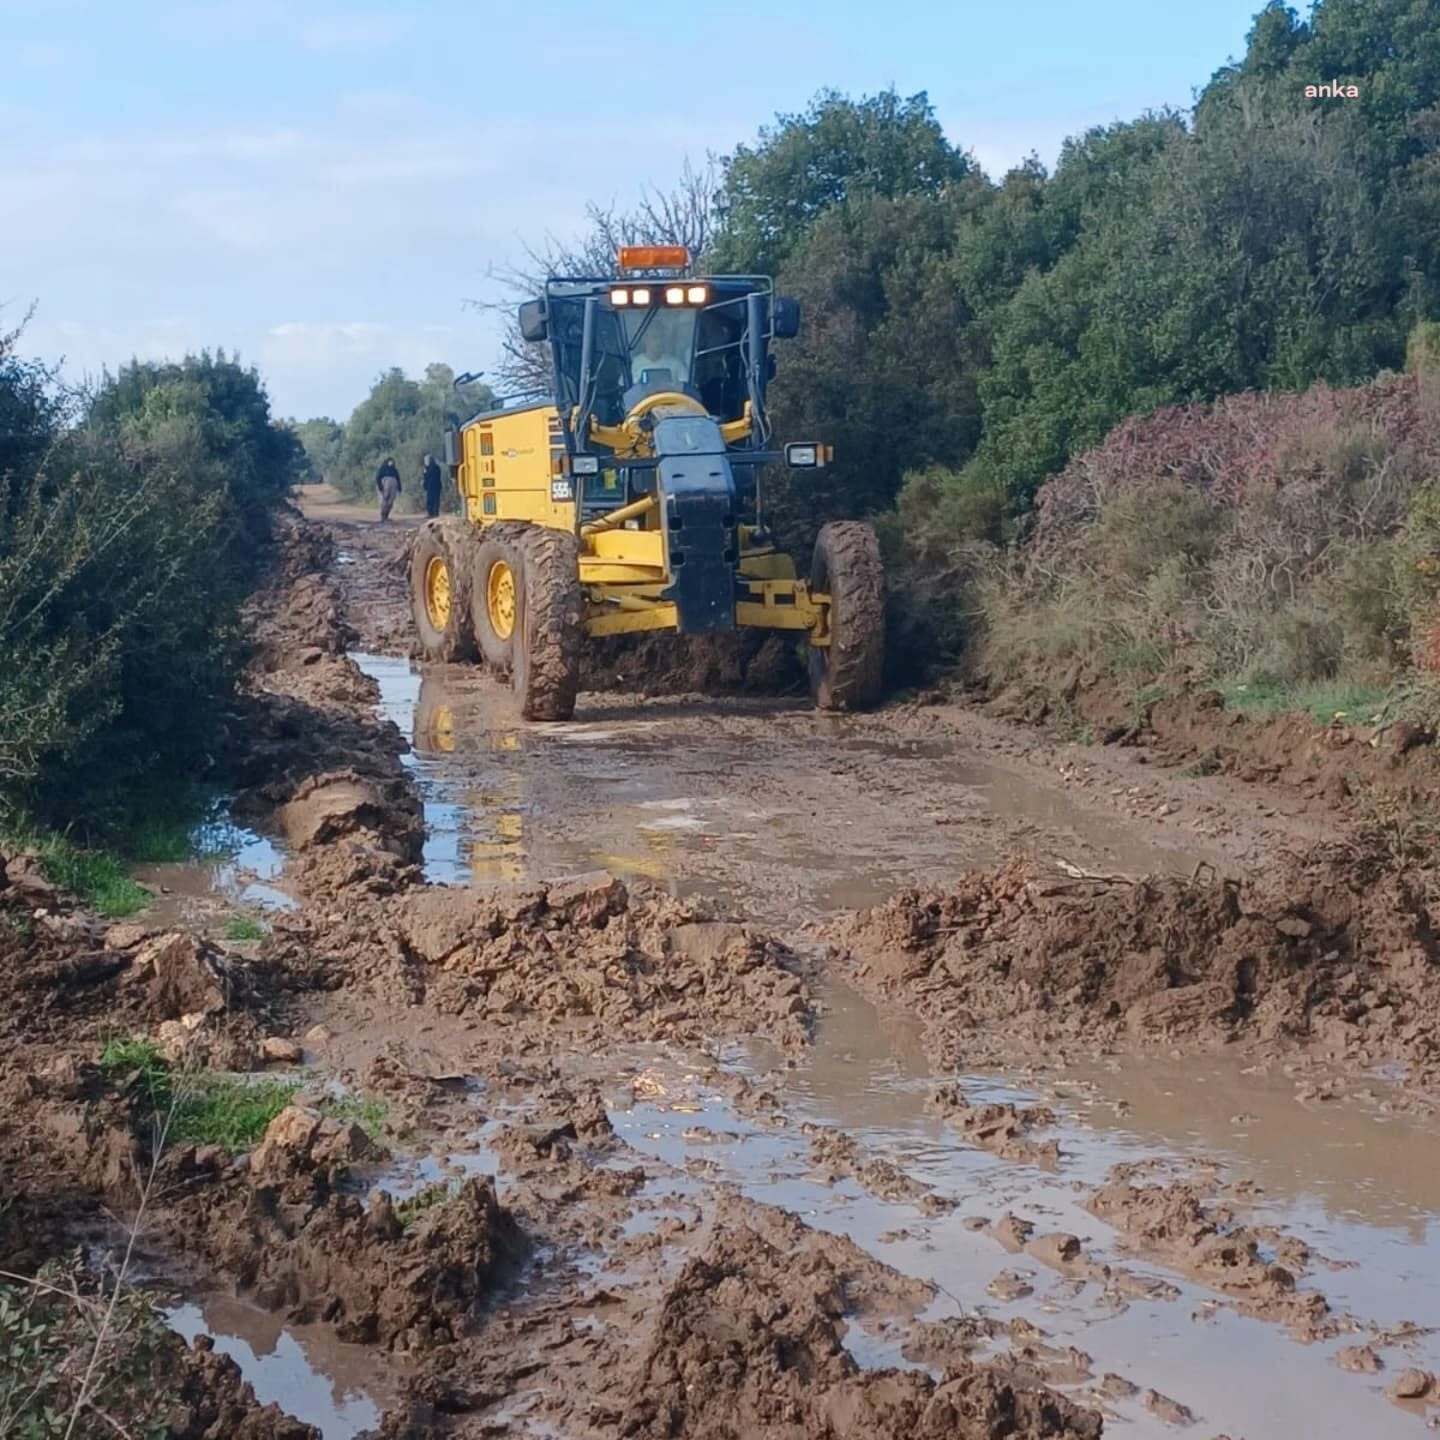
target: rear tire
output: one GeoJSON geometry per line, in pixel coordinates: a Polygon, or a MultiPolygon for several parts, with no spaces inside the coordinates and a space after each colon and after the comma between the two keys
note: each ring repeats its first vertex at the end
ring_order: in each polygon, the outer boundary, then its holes
{"type": "Polygon", "coordinates": [[[512,684],[525,719],[558,721],[572,717],[578,689],[583,617],[583,596],[579,579],[579,546],[574,534],[531,525],[514,543],[522,556],[518,594],[519,602],[511,669],[512,684]]]}
{"type": "Polygon", "coordinates": [[[822,527],[816,541],[811,577],[812,591],[829,595],[830,645],[809,647],[810,688],[816,707],[828,711],[860,710],[874,705],[881,696],[884,664],[885,614],[884,574],[877,537],[871,526],[860,521],[831,522],[822,527]]]}
{"type": "Polygon", "coordinates": [[[509,522],[500,522],[482,531],[476,551],[472,589],[473,628],[480,651],[485,661],[500,674],[507,676],[512,672],[519,607],[519,590],[523,569],[522,537],[533,527],[509,522]]]}
{"type": "Polygon", "coordinates": [[[426,660],[449,663],[473,660],[477,653],[471,613],[470,591],[473,565],[473,542],[467,522],[456,519],[428,520],[419,531],[412,550],[409,571],[412,612],[422,654],[426,660]]]}

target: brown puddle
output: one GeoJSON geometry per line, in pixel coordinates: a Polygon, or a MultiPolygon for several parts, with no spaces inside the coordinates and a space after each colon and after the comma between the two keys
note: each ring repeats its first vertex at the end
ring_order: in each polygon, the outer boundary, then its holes
{"type": "Polygon", "coordinates": [[[1126,872],[1189,872],[1210,851],[1148,843],[1121,819],[1082,807],[1061,787],[1043,785],[968,753],[960,742],[895,738],[893,743],[852,732],[844,721],[769,703],[685,706],[684,719],[639,705],[619,719],[608,708],[599,722],[535,725],[518,720],[509,692],[472,669],[433,667],[419,671],[406,659],[358,653],[351,657],[380,687],[379,713],[396,724],[413,748],[406,760],[421,787],[427,825],[426,875],[437,883],[507,883],[603,869],[627,879],[648,878],[681,895],[703,894],[760,919],[777,913],[814,918],[878,903],[902,885],[941,881],[967,866],[989,863],[1018,849],[1126,872]],[[912,800],[916,792],[929,798],[918,815],[912,800]]]}
{"type": "Polygon", "coordinates": [[[384,1408],[395,1399],[395,1382],[371,1348],[338,1342],[325,1326],[288,1326],[277,1316],[240,1298],[212,1295],[197,1301],[183,1301],[162,1310],[170,1327],[188,1341],[202,1333],[212,1337],[217,1351],[234,1359],[262,1405],[273,1401],[290,1416],[316,1426],[325,1440],[351,1440],[378,1426],[384,1408]]]}
{"type": "Polygon", "coordinates": [[[295,909],[298,902],[283,888],[284,852],[276,843],[222,815],[195,827],[192,838],[197,858],[176,862],[145,865],[134,869],[136,879],[156,892],[156,900],[147,910],[152,923],[202,923],[206,917],[226,909],[243,908],[266,911],[295,909]]]}
{"type": "MultiPolygon", "coordinates": [[[[901,1272],[934,1283],[940,1296],[922,1320],[974,1313],[1004,1322],[1022,1318],[1046,1331],[1050,1344],[1089,1354],[1094,1378],[1111,1371],[1187,1405],[1202,1422],[1198,1434],[1258,1437],[1285,1434],[1396,1437],[1415,1433],[1416,1415],[1384,1400],[1384,1384],[1405,1365],[1440,1366],[1434,1336],[1385,1348],[1387,1369],[1376,1375],[1347,1374],[1333,1362],[1336,1350],[1365,1340],[1363,1333],[1303,1346],[1277,1324],[1245,1317],[1205,1288],[1127,1250],[1112,1228],[1087,1211],[1084,1200],[1115,1163],[1156,1158],[1234,1163],[1236,1177],[1253,1173],[1249,1162],[1199,1122],[1190,1136],[1117,1121],[1097,1090],[1073,1076],[1057,1089],[1062,1165],[1055,1172],[1002,1159],[966,1144],[925,1103],[936,1082],[909,1023],[884,1017],[854,992],[833,986],[813,1051],[789,1066],[758,1045],[732,1055],[729,1063],[776,1095],[775,1116],[744,1114],[697,1070],[646,1047],[626,1051],[601,1074],[617,1133],[639,1152],[794,1212],[815,1227],[846,1235],[901,1272]],[[1036,1235],[1065,1231],[1080,1238],[1089,1257],[1174,1286],[1179,1298],[1145,1298],[1065,1276],[1027,1253],[1012,1254],[972,1226],[975,1216],[993,1220],[1009,1212],[1034,1223],[1036,1235]],[[868,1157],[885,1160],[956,1208],[934,1216],[912,1201],[880,1199],[851,1178],[830,1179],[818,1171],[804,1123],[844,1130],[868,1157]]],[[[1425,1279],[1440,1274],[1434,1211],[1419,1192],[1406,1224],[1390,1206],[1331,1216],[1302,1170],[1292,1166],[1292,1184],[1264,1196],[1256,1218],[1285,1224],[1331,1259],[1358,1263],[1335,1271],[1320,1262],[1303,1281],[1328,1295],[1335,1310],[1386,1323],[1440,1324],[1440,1296],[1425,1279]]],[[[1155,1437],[1175,1432],[1137,1399],[1105,1401],[1121,1433],[1155,1437]]],[[[910,1363],[886,1336],[853,1329],[846,1343],[862,1364],[910,1363]]],[[[970,1098],[1032,1102],[1038,1094],[992,1076],[968,1076],[961,1082],[970,1098]]],[[[1437,1140],[1405,1125],[1409,1142],[1433,1155],[1437,1140]]],[[[1339,1123],[1341,1134],[1359,1135],[1365,1122],[1358,1113],[1339,1123]]],[[[1053,1382],[1084,1400],[1089,1384],[1053,1382]]],[[[1386,1189],[1390,1172],[1381,1164],[1375,1189],[1386,1189]]]]}
{"type": "MultiPolygon", "coordinates": [[[[572,1064],[604,1087],[617,1133],[636,1149],[674,1169],[677,1197],[692,1175],[796,1212],[811,1225],[847,1235],[904,1273],[933,1282],[940,1297],[926,1319],[978,1312],[1002,1322],[1024,1320],[1090,1356],[1095,1378],[1111,1371],[1190,1407],[1200,1436],[1412,1436],[1424,1419],[1383,1399],[1384,1384],[1406,1364],[1440,1370],[1440,1346],[1431,1335],[1381,1347],[1387,1369],[1369,1376],[1340,1370],[1334,1353],[1368,1338],[1361,1332],[1302,1346],[1277,1324],[1246,1317],[1214,1293],[1132,1253],[1084,1205],[1117,1162],[1217,1163],[1223,1180],[1253,1180],[1263,1189],[1246,1218],[1285,1227],[1343,1269],[1317,1262],[1301,1284],[1323,1290],[1334,1310],[1386,1325],[1440,1326],[1440,1141],[1415,1122],[1383,1113],[1384,1084],[1369,1101],[1332,1107],[1299,1105],[1288,1076],[1245,1073],[1221,1060],[1134,1063],[1041,1077],[960,1076],[968,1099],[1050,1103],[1058,1113],[1059,1168],[1003,1159],[969,1143],[926,1103],[938,1083],[913,1026],[832,985],[814,1049],[792,1062],[757,1045],[726,1055],[727,1066],[775,1092],[777,1113],[756,1116],[671,1053],[641,1048],[572,1064]],[[1178,1299],[1114,1290],[1008,1251],[973,1224],[1009,1213],[1079,1238],[1090,1257],[1169,1286],[1178,1299]],[[881,1197],[817,1167],[806,1122],[850,1135],[865,1158],[882,1160],[954,1208],[881,1197]]],[[[715,899],[733,913],[790,926],[883,899],[900,886],[938,881],[1019,847],[1101,869],[1189,871],[1207,852],[1150,843],[1132,824],[1083,809],[1059,788],[1029,782],[946,741],[876,740],[833,720],[800,722],[776,705],[687,714],[610,706],[596,722],[538,728],[518,722],[502,689],[466,671],[413,672],[406,660],[354,657],[382,686],[381,708],[415,746],[411,761],[427,805],[427,875],[453,883],[546,879],[595,867],[715,899]]],[[[1175,1433],[1138,1398],[1105,1401],[1119,1432],[1144,1437],[1175,1433]]],[[[909,1363],[888,1336],[856,1331],[846,1342],[865,1363],[909,1363]]]]}

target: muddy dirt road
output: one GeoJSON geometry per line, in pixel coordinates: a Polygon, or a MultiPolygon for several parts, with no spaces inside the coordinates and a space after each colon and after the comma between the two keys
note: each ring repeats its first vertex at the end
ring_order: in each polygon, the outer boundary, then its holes
{"type": "MultiPolygon", "coordinates": [[[[917,1320],[881,1322],[844,1340],[861,1365],[927,1366],[932,1327],[965,1324],[985,1332],[980,1352],[1018,1354],[1035,1375],[1107,1413],[1116,1434],[1161,1435],[1192,1416],[1205,1435],[1404,1435],[1424,1425],[1426,1402],[1383,1398],[1401,1370],[1436,1368],[1440,1259],[1432,1224],[1440,1199],[1440,1147],[1425,1115],[1399,1115],[1382,1081],[1328,1087],[1303,1064],[1229,1056],[1104,1058],[1057,1071],[1032,1053],[1003,1070],[936,1069],[905,1013],[874,1007],[827,965],[822,942],[835,917],[1020,852],[1054,873],[1191,874],[1201,865],[1235,877],[1329,828],[1275,789],[1146,771],[1145,757],[1049,743],[940,704],[845,719],[815,715],[800,699],[584,696],[571,725],[524,725],[503,686],[473,670],[411,664],[396,537],[344,521],[335,526],[350,618],[362,634],[355,661],[379,686],[378,713],[400,728],[425,806],[425,876],[446,885],[520,884],[599,870],[704,902],[764,928],[813,958],[819,1016],[812,1047],[788,1056],[759,1041],[724,1045],[705,1058],[646,1048],[550,1054],[567,1083],[600,1085],[617,1135],[646,1169],[642,1206],[621,1222],[628,1242],[706,1213],[705,1195],[733,1190],[849,1239],[927,1290],[917,1320]],[[1254,1231],[1254,1262],[1194,1263],[1203,1242],[1181,1222],[1148,1226],[1144,1198],[1095,1203],[1122,1164],[1198,1206],[1230,1206],[1225,1224],[1254,1231]],[[1040,1110],[1033,1145],[980,1142],[934,1104],[934,1090],[957,1080],[964,1103],[1040,1110]]],[[[453,1067],[450,1048],[383,1003],[340,996],[326,1014],[336,1036],[391,1033],[453,1067]]],[[[595,1257],[597,1283],[624,1288],[625,1261],[595,1257]]],[[[687,1247],[667,1234],[657,1254],[674,1266],[687,1247]]],[[[553,1413],[541,1385],[527,1399],[539,1422],[553,1413]]]]}
{"type": "Polygon", "coordinates": [[[1440,1415],[1440,1134],[1433,1118],[1433,931],[1423,897],[1388,871],[1348,883],[1341,822],[1279,788],[1163,769],[1144,751],[1063,745],[935,698],[852,719],[817,716],[796,697],[583,694],[573,724],[523,724],[505,688],[473,669],[412,664],[403,577],[405,531],[314,503],[275,593],[257,612],[262,661],[223,858],[151,874],[163,891],[152,914],[103,938],[103,1017],[48,1022],[66,1054],[31,1056],[13,1080],[37,1109],[34,1162],[96,1187],[94,1156],[121,1143],[113,1096],[76,1128],[73,1085],[44,1080],[126,1016],[295,1081],[296,1099],[247,1158],[181,1148],[141,1248],[180,1336],[209,1336],[265,1401],[332,1437],[848,1437],[1283,1436],[1414,1436],[1440,1415]],[[200,974],[248,978],[202,1012],[169,997],[200,974]],[[268,934],[227,950],[220,921],[240,907],[268,934]]]}

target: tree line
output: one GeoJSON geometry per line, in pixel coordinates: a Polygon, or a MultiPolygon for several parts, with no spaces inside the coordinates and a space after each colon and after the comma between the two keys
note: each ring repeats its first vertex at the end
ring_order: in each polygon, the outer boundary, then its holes
{"type": "MultiPolygon", "coordinates": [[[[628,213],[592,206],[587,229],[571,243],[539,247],[513,278],[519,293],[546,274],[610,256],[616,243],[644,239],[691,244],[702,270],[769,273],[804,305],[802,337],[782,348],[773,396],[778,433],[832,440],[838,461],[822,475],[768,476],[770,516],[787,542],[802,549],[826,518],[877,514],[904,594],[945,610],[945,577],[965,543],[1023,538],[1040,485],[1128,416],[1241,391],[1352,385],[1400,366],[1414,324],[1440,314],[1440,9],[1428,0],[1319,0],[1305,19],[1277,0],[1256,15],[1242,57],[1214,73],[1189,110],[1153,111],[1069,138],[1051,170],[1032,157],[994,179],[942,127],[926,94],[855,97],[828,91],[628,213]],[[1358,92],[1358,99],[1307,99],[1316,76],[1358,92]]],[[[512,328],[502,380],[523,381],[534,363],[512,328]]],[[[957,612],[938,638],[957,643],[966,628],[957,612]]]]}

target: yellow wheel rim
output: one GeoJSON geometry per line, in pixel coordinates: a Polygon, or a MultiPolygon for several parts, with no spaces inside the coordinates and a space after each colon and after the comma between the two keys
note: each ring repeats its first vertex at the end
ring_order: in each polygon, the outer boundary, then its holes
{"type": "Polygon", "coordinates": [[[424,601],[428,620],[435,630],[443,632],[448,625],[451,611],[451,583],[448,564],[443,556],[435,555],[427,563],[424,578],[424,601]]]}
{"type": "Polygon", "coordinates": [[[516,589],[513,571],[506,561],[496,561],[489,569],[486,579],[486,601],[488,618],[495,635],[502,640],[508,640],[514,632],[516,616],[516,589]]]}

